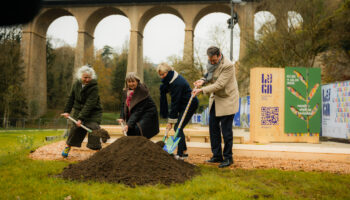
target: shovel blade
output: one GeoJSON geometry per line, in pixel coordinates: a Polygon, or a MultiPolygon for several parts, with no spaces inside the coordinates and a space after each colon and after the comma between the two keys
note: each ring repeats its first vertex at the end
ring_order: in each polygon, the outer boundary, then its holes
{"type": "Polygon", "coordinates": [[[170,154],[172,154],[176,148],[181,138],[179,137],[175,138],[175,139],[171,136],[166,142],[163,148],[166,151],[170,154]]]}

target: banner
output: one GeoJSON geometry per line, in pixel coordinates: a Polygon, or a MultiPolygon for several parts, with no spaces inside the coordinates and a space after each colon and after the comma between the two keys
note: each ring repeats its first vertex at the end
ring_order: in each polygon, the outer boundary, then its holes
{"type": "Polygon", "coordinates": [[[322,136],[337,138],[350,139],[350,81],[346,81],[344,82],[334,83],[322,86],[322,136]]]}
{"type": "Polygon", "coordinates": [[[302,68],[287,67],[285,70],[285,133],[320,133],[321,121],[321,76],[321,72],[319,68],[302,68]]]}

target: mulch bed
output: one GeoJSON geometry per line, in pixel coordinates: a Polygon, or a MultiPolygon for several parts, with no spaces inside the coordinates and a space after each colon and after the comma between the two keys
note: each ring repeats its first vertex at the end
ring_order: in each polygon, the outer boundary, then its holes
{"type": "MultiPolygon", "coordinates": [[[[30,158],[38,160],[65,160],[73,163],[63,169],[60,176],[67,179],[84,181],[87,180],[94,180],[104,182],[109,182],[122,183],[130,186],[161,183],[167,185],[174,183],[182,183],[200,173],[196,165],[201,164],[209,165],[214,167],[218,164],[209,164],[204,162],[211,157],[211,154],[201,154],[203,153],[190,154],[188,159],[184,161],[175,159],[161,148],[159,144],[150,141],[142,137],[134,136],[132,137],[123,137],[110,144],[103,144],[103,149],[98,152],[88,149],[84,146],[80,148],[73,147],[67,158],[62,158],[61,153],[65,145],[65,141],[61,141],[44,146],[39,148],[29,155],[30,158]]],[[[341,174],[350,174],[350,162],[344,161],[292,159],[282,157],[278,158],[262,157],[234,156],[234,164],[227,168],[233,170],[238,169],[277,169],[289,171],[308,171],[327,172],[341,174]]]]}

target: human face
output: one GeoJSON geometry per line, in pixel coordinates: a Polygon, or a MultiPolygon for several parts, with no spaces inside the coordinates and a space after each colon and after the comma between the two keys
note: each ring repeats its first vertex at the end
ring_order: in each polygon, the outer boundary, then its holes
{"type": "Polygon", "coordinates": [[[159,76],[162,80],[163,79],[167,76],[168,72],[166,72],[158,71],[159,76]]]}
{"type": "Polygon", "coordinates": [[[83,73],[81,80],[82,80],[82,84],[85,85],[89,84],[92,79],[90,74],[86,73],[83,73]]]}
{"type": "Polygon", "coordinates": [[[221,57],[221,55],[219,56],[215,55],[210,57],[209,55],[208,58],[209,62],[213,65],[214,65],[218,64],[221,57]]]}
{"type": "Polygon", "coordinates": [[[128,80],[127,82],[128,88],[133,90],[137,87],[138,83],[136,80],[128,80]]]}

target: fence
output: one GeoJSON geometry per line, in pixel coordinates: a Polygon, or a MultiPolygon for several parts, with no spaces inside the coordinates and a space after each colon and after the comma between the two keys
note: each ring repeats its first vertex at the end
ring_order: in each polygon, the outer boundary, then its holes
{"type": "MultiPolygon", "coordinates": [[[[68,119],[60,118],[42,118],[34,119],[16,118],[12,118],[8,119],[5,123],[3,118],[0,118],[1,122],[0,128],[5,129],[67,129],[70,123],[71,123],[68,119]]],[[[102,120],[101,124],[106,125],[115,125],[117,124],[115,120],[102,120]]]]}
{"type": "MultiPolygon", "coordinates": [[[[239,110],[235,115],[233,123],[233,126],[238,127],[245,128],[249,128],[250,124],[250,96],[245,96],[247,97],[240,97],[239,100],[239,110]]],[[[198,114],[194,114],[192,117],[192,123],[198,123],[204,125],[208,125],[209,123],[209,108],[206,108],[202,113],[198,114]]]]}

